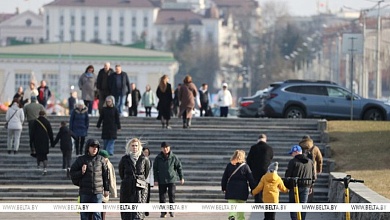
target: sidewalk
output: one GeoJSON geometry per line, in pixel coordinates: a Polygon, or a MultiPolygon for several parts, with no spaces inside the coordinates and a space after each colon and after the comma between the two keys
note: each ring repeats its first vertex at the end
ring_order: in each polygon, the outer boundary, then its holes
{"type": "MultiPolygon", "coordinates": [[[[0,219],[5,220],[52,220],[56,219],[67,220],[76,220],[80,219],[79,215],[75,213],[4,213],[0,212],[0,219]]],[[[176,213],[176,216],[174,218],[168,217],[164,219],[179,220],[227,220],[228,213],[176,213]]],[[[336,216],[332,213],[307,213],[306,220],[337,220],[336,216]]],[[[262,220],[264,217],[264,213],[246,213],[246,220],[262,220]]],[[[106,220],[120,220],[120,213],[107,213],[106,220]]],[[[289,213],[276,213],[276,219],[281,220],[290,220],[289,213]]],[[[161,220],[160,213],[150,213],[150,216],[145,218],[145,220],[161,220]]]]}

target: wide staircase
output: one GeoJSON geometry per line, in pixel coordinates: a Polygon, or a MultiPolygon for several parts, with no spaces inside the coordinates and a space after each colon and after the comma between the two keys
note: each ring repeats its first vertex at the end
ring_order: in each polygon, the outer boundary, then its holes
{"type": "MultiPolygon", "coordinates": [[[[287,154],[291,146],[298,143],[303,135],[310,135],[325,156],[328,156],[328,146],[323,141],[323,131],[319,127],[320,120],[257,119],[227,118],[194,118],[190,129],[181,129],[181,119],[176,118],[172,119],[172,129],[162,129],[160,122],[153,118],[142,118],[129,117],[121,119],[122,127],[115,145],[115,155],[110,158],[113,165],[117,168],[120,159],[124,154],[124,148],[126,141],[134,137],[140,138],[151,151],[151,160],[160,152],[160,143],[165,140],[172,145],[171,149],[181,160],[183,167],[185,183],[177,186],[176,197],[176,202],[224,202],[224,196],[221,190],[220,183],[223,171],[235,149],[242,149],[248,153],[251,145],[255,144],[260,133],[265,133],[268,137],[268,144],[273,147],[275,156],[273,160],[279,162],[279,175],[283,177],[289,160],[291,156],[287,154]]],[[[6,150],[7,138],[7,132],[4,128],[5,119],[4,115],[0,115],[0,152],[2,156],[0,163],[0,201],[59,201],[76,201],[78,190],[66,176],[62,168],[62,155],[59,148],[59,144],[54,148],[50,148],[48,174],[42,177],[42,170],[37,169],[36,160],[29,155],[29,141],[27,123],[24,123],[19,153],[15,155],[9,155],[6,150]]],[[[328,202],[328,177],[332,164],[332,159],[325,157],[323,172],[319,177],[315,187],[315,202],[328,202]]],[[[97,117],[91,117],[88,138],[100,138],[101,131],[96,128],[97,117]]],[[[68,121],[68,117],[62,116],[49,116],[48,118],[52,125],[55,136],[56,135],[61,121],[68,121]]],[[[156,186],[152,190],[152,201],[158,201],[158,192],[156,186]]],[[[287,194],[281,194],[281,202],[287,202],[287,194]]],[[[117,173],[117,181],[118,195],[120,187],[120,179],[117,173]]],[[[77,157],[73,153],[73,160],[77,157]]],[[[111,199],[115,202],[119,199],[111,199]]],[[[250,197],[249,201],[254,201],[250,197]]]]}

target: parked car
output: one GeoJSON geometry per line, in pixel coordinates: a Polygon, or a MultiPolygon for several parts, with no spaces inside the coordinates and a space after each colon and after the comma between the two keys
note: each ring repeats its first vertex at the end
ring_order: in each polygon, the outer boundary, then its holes
{"type": "Polygon", "coordinates": [[[263,109],[265,117],[305,118],[317,118],[340,119],[350,119],[351,107],[351,98],[353,106],[353,119],[374,120],[390,120],[390,103],[373,99],[364,98],[356,94],[351,95],[349,90],[335,83],[327,81],[288,80],[280,84],[274,86],[265,99],[263,109]]]}
{"type": "Polygon", "coordinates": [[[267,97],[269,92],[275,85],[280,84],[278,82],[271,84],[268,88],[261,90],[257,91],[253,96],[247,97],[240,97],[238,101],[238,117],[260,117],[264,115],[263,110],[264,101],[266,97],[267,97]]]}

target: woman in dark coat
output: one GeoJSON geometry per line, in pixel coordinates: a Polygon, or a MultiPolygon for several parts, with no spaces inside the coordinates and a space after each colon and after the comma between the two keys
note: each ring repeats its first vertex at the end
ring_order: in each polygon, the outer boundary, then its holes
{"type": "Polygon", "coordinates": [[[115,141],[117,138],[117,131],[121,129],[121,127],[118,110],[115,107],[115,100],[114,96],[107,96],[106,99],[97,123],[97,128],[100,128],[102,123],[103,123],[102,133],[101,138],[102,138],[104,142],[104,146],[103,147],[110,155],[111,157],[114,153],[114,147],[115,141]]]}
{"type": "Polygon", "coordinates": [[[181,87],[178,94],[179,95],[180,105],[180,115],[182,116],[183,122],[183,128],[186,128],[190,127],[191,123],[192,116],[192,112],[195,107],[195,98],[197,97],[198,93],[197,89],[195,85],[192,81],[192,77],[188,75],[184,78],[183,83],[184,83],[181,87]]]}
{"type": "Polygon", "coordinates": [[[158,119],[160,119],[162,124],[162,128],[165,128],[170,129],[169,122],[171,116],[172,96],[172,91],[171,84],[168,83],[168,79],[169,80],[167,75],[163,75],[160,79],[159,85],[156,92],[157,96],[159,100],[157,108],[159,112],[158,119]]]}
{"type": "MultiPolygon", "coordinates": [[[[149,159],[142,154],[142,144],[139,139],[133,137],[126,145],[126,155],[122,157],[119,163],[119,174],[121,179],[120,198],[120,203],[147,203],[148,188],[146,183],[145,188],[136,187],[136,179],[146,180],[149,174],[150,168],[150,163],[149,159]]],[[[128,212],[122,212],[121,215],[122,220],[145,219],[145,213],[141,212],[134,213],[128,212]]]]}
{"type": "MultiPolygon", "coordinates": [[[[227,165],[224,172],[221,183],[222,190],[225,194],[225,199],[227,199],[229,203],[245,203],[248,198],[249,193],[248,186],[249,182],[249,186],[252,190],[257,186],[253,178],[252,173],[249,167],[245,162],[245,152],[242,150],[236,150],[232,156],[229,163],[227,165]]],[[[228,219],[244,220],[245,217],[243,212],[230,212],[228,219]]]]}
{"type": "Polygon", "coordinates": [[[79,155],[84,154],[83,150],[85,139],[88,133],[89,123],[88,109],[87,108],[82,100],[79,100],[77,104],[75,109],[72,112],[70,117],[69,128],[74,134],[77,138],[75,141],[76,153],[76,155],[79,155]]]}
{"type": "Polygon", "coordinates": [[[43,166],[44,170],[42,175],[46,175],[47,171],[47,164],[48,162],[47,155],[49,152],[49,148],[53,143],[53,135],[52,128],[50,122],[46,119],[45,115],[46,115],[45,111],[41,111],[39,112],[39,116],[34,122],[32,128],[32,132],[31,137],[32,141],[34,144],[36,152],[37,163],[38,169],[40,165],[40,162],[43,162],[43,166]]]}

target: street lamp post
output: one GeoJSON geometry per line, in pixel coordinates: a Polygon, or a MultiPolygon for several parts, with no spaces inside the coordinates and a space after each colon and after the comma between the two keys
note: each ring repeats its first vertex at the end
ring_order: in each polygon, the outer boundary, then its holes
{"type": "Polygon", "coordinates": [[[377,58],[376,67],[376,98],[381,98],[382,94],[382,89],[381,80],[382,76],[381,72],[380,55],[380,39],[381,27],[380,4],[385,1],[384,0],[380,0],[379,2],[378,0],[378,7],[377,26],[377,33],[376,52],[376,60],[377,58]]]}

